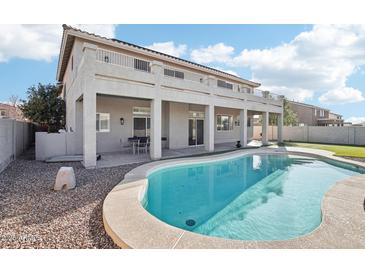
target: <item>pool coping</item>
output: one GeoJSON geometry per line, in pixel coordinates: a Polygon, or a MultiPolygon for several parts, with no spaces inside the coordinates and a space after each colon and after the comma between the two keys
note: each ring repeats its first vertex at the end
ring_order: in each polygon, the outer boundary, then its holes
{"type": "Polygon", "coordinates": [[[357,165],[365,168],[365,163],[355,161],[334,156],[332,152],[316,149],[293,147],[281,147],[275,148],[265,147],[253,150],[242,150],[215,155],[190,158],[164,160],[147,163],[136,168],[127,173],[124,178],[105,198],[103,206],[103,221],[106,232],[119,247],[126,248],[220,248],[224,249],[231,248],[365,248],[365,213],[364,208],[365,186],[365,174],[350,177],[337,183],[325,194],[321,204],[322,222],[317,228],[308,234],[296,238],[285,240],[261,241],[234,240],[202,235],[175,227],[161,221],[144,209],[141,203],[147,184],[147,176],[153,171],[173,165],[185,165],[225,160],[253,154],[290,154],[314,157],[319,157],[357,165]]]}

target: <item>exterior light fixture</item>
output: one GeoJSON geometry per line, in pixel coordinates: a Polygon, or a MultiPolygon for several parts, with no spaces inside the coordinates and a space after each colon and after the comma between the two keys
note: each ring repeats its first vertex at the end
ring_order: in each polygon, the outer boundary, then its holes
{"type": "Polygon", "coordinates": [[[123,125],[124,125],[124,118],[120,118],[120,124],[123,125]]]}

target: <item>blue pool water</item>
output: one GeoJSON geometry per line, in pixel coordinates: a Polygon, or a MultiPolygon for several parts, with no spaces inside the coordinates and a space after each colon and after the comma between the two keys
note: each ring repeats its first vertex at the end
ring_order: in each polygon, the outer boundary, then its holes
{"type": "Polygon", "coordinates": [[[365,172],[362,168],[329,160],[325,161],[306,157],[281,155],[251,155],[230,160],[166,168],[153,172],[148,178],[148,188],[144,198],[143,204],[147,211],[161,220],[171,225],[187,230],[206,235],[232,239],[251,240],[280,240],[294,238],[312,231],[321,223],[321,201],[326,191],[339,180],[365,172]]]}

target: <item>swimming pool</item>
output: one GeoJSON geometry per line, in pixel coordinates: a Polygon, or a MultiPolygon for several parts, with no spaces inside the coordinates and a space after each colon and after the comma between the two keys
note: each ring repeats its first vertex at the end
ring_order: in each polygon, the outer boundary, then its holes
{"type": "Polygon", "coordinates": [[[314,230],[321,222],[321,202],[323,195],[338,181],[356,175],[365,173],[365,169],[352,165],[332,160],[322,160],[314,158],[282,154],[272,155],[258,155],[248,155],[234,159],[164,168],[153,172],[148,177],[148,187],[142,202],[145,209],[159,219],[173,226],[205,235],[230,239],[251,240],[285,240],[304,235],[314,230]]]}

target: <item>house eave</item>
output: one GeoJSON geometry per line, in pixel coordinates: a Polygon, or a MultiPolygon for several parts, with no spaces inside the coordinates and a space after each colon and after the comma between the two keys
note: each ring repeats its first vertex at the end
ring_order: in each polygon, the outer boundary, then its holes
{"type": "Polygon", "coordinates": [[[136,53],[140,54],[163,61],[176,63],[182,66],[201,71],[217,76],[254,87],[258,87],[262,84],[247,80],[242,78],[216,69],[199,64],[186,60],[163,53],[159,52],[136,45],[116,39],[112,39],[89,33],[63,24],[64,31],[60,51],[57,73],[57,80],[61,82],[63,81],[64,74],[66,70],[68,60],[63,60],[69,57],[74,40],[69,40],[70,36],[77,37],[87,40],[136,53]]]}

